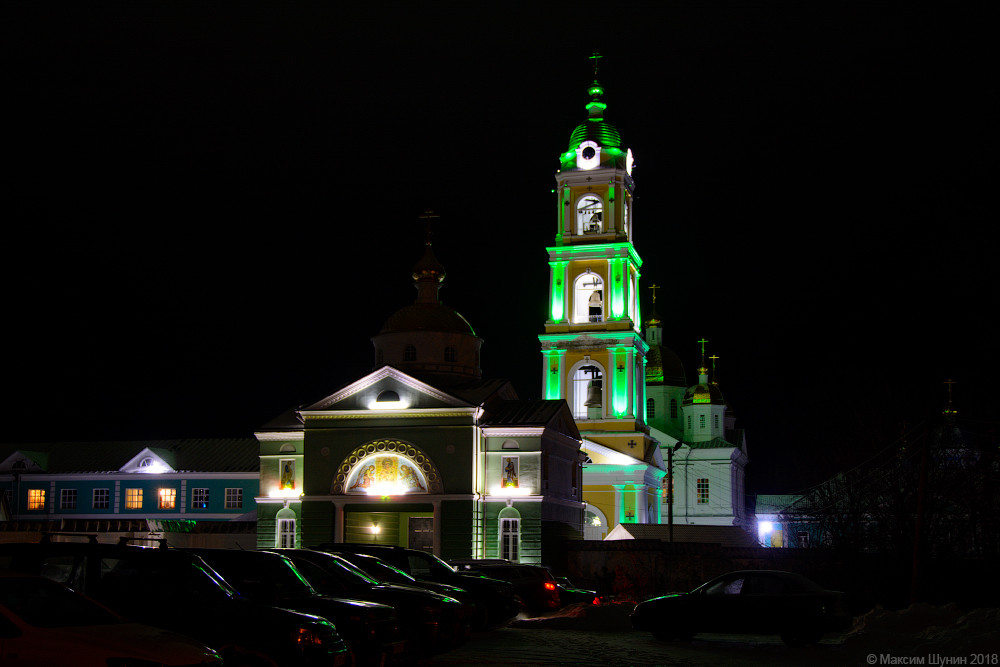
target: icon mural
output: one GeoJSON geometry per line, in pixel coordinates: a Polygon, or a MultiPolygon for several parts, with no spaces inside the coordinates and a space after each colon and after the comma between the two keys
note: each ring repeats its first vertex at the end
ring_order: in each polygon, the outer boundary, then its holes
{"type": "Polygon", "coordinates": [[[518,458],[515,456],[506,456],[501,459],[502,476],[501,483],[501,487],[518,487],[518,458]]]}
{"type": "Polygon", "coordinates": [[[385,489],[396,493],[414,491],[426,491],[425,485],[416,469],[405,460],[395,456],[377,456],[360,464],[353,482],[348,488],[348,492],[365,492],[379,488],[385,489]]]}
{"type": "Polygon", "coordinates": [[[295,461],[292,459],[282,459],[280,462],[280,479],[279,488],[283,490],[289,489],[292,490],[295,488],[295,461]]]}

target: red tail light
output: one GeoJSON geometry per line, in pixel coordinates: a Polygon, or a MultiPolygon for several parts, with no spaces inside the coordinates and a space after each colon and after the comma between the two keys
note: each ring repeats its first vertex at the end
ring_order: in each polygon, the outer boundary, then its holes
{"type": "Polygon", "coordinates": [[[552,591],[556,590],[556,584],[555,584],[551,582],[545,582],[544,585],[545,589],[552,591]]]}

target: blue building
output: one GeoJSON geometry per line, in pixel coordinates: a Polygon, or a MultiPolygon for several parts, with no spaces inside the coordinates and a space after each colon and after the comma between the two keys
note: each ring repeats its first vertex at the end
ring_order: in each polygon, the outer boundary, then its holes
{"type": "Polygon", "coordinates": [[[258,446],[254,438],[237,439],[194,439],[161,441],[32,443],[0,445],[0,541],[33,539],[42,532],[96,534],[104,541],[124,537],[151,539],[165,537],[174,545],[241,545],[240,536],[244,534],[247,548],[255,542],[256,497],[259,491],[258,446]]]}

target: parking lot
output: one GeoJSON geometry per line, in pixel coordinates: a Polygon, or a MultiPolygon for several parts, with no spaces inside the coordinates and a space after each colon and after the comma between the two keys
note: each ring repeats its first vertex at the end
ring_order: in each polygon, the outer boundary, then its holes
{"type": "Polygon", "coordinates": [[[423,667],[504,667],[512,665],[636,666],[651,665],[678,666],[722,665],[732,666],[751,665],[865,665],[865,656],[848,656],[837,637],[827,638],[822,644],[800,648],[789,648],[777,637],[729,635],[700,635],[690,643],[666,643],[655,640],[649,633],[630,631],[605,631],[540,628],[508,627],[484,633],[475,633],[465,645],[446,654],[418,663],[423,667]]]}

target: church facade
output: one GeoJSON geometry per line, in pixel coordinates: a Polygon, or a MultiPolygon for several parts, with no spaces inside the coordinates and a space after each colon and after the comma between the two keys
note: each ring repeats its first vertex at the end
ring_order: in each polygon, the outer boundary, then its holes
{"type": "Polygon", "coordinates": [[[371,373],[311,404],[294,409],[255,433],[260,444],[260,495],[257,499],[259,548],[310,546],[324,542],[357,542],[396,545],[427,550],[443,558],[504,558],[527,563],[552,562],[563,541],[580,537],[583,515],[580,435],[566,403],[559,400],[519,401],[509,381],[483,379],[479,363],[481,340],[463,317],[440,302],[437,292],[446,274],[427,242],[424,255],[413,270],[417,301],[391,315],[375,338],[375,368],[371,373]]]}

